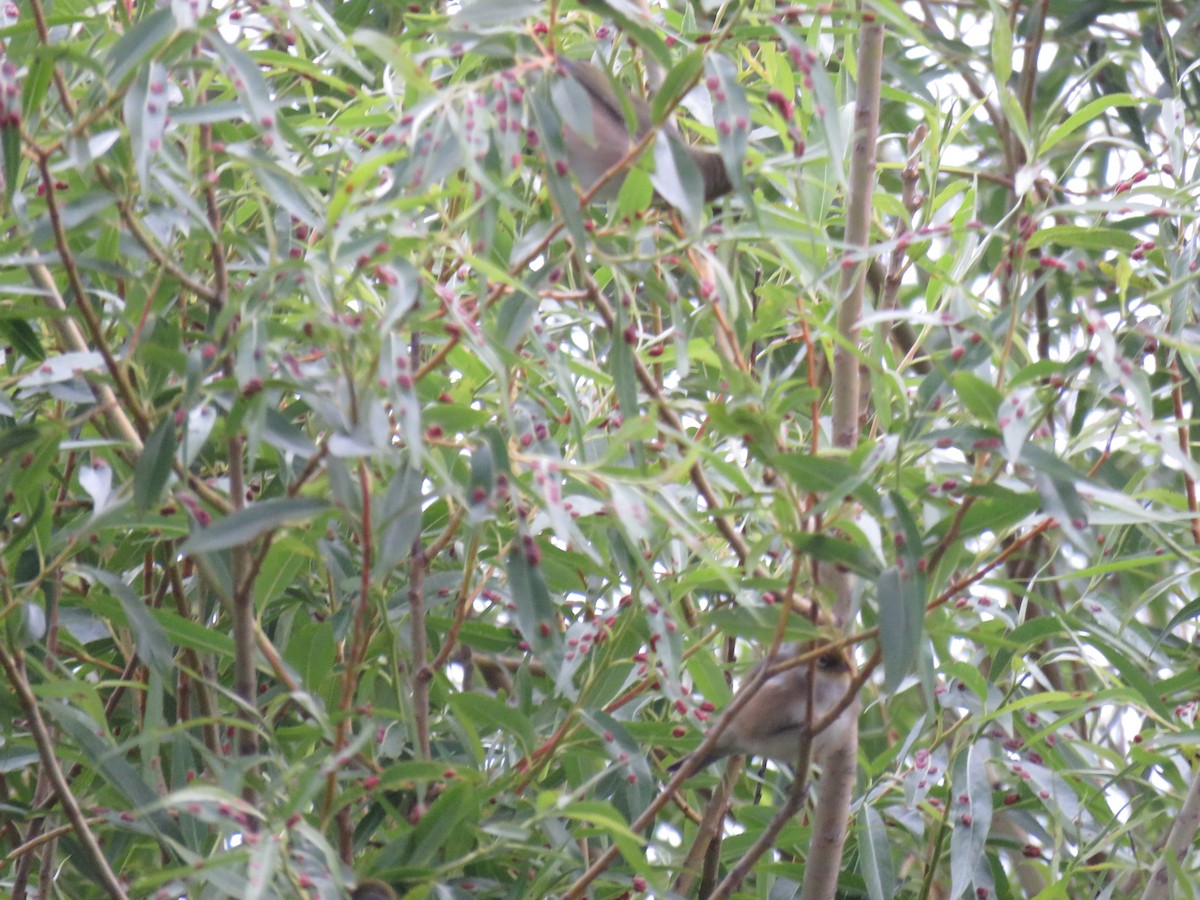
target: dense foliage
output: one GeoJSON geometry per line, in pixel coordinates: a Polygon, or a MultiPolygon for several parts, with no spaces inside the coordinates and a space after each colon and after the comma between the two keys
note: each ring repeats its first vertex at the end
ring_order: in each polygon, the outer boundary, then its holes
{"type": "Polygon", "coordinates": [[[766,848],[751,849],[794,783],[788,767],[753,763],[723,786],[714,766],[666,796],[667,765],[696,745],[749,667],[778,636],[850,646],[863,687],[849,842],[832,864],[843,897],[1191,896],[1199,865],[1189,850],[1200,814],[1195,772],[1200,515],[1191,424],[1199,398],[1196,113],[1200,106],[1200,7],[1184,3],[879,0],[784,7],[768,2],[462,2],[438,8],[357,0],[89,4],[32,0],[0,9],[0,624],[0,892],[23,896],[335,897],[368,876],[415,897],[794,895],[809,857],[812,794],[766,848]],[[718,147],[736,189],[708,206],[676,135],[652,140],[613,200],[581,203],[562,140],[582,110],[554,55],[593,60],[688,137],[718,147]]]}

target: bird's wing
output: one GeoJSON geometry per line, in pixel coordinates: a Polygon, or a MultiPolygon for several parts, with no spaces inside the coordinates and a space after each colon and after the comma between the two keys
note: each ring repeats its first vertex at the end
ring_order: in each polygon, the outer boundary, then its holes
{"type": "Polygon", "coordinates": [[[603,108],[615,122],[623,123],[627,122],[627,106],[633,113],[639,138],[649,128],[651,123],[650,109],[646,101],[628,92],[624,92],[624,103],[606,74],[595,66],[584,61],[561,57],[560,62],[565,71],[585,89],[593,103],[603,108]]]}
{"type": "Polygon", "coordinates": [[[805,724],[808,686],[808,671],[801,666],[788,670],[767,680],[758,690],[738,715],[735,721],[739,733],[748,746],[767,741],[781,733],[793,730],[805,724]]]}

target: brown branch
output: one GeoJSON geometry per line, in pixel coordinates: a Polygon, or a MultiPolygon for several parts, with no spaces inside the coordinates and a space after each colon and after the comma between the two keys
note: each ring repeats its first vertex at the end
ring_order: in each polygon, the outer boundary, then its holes
{"type": "MultiPolygon", "coordinates": [[[[692,845],[681,867],[682,871],[674,883],[675,893],[683,897],[689,894],[696,879],[695,871],[701,863],[706,863],[720,843],[721,833],[721,824],[728,809],[733,786],[742,770],[740,760],[735,760],[726,769],[717,789],[709,801],[702,816],[692,845]]],[[[712,891],[701,889],[700,896],[707,897],[712,891]]]]}
{"type": "MultiPolygon", "coordinates": [[[[218,706],[208,685],[203,678],[204,668],[198,652],[191,648],[181,648],[182,658],[194,674],[193,680],[201,715],[201,729],[206,747],[214,759],[220,757],[221,741],[216,722],[219,714],[218,706]]],[[[183,578],[177,559],[177,546],[175,541],[168,541],[164,551],[165,577],[169,582],[177,613],[186,620],[193,621],[194,615],[187,601],[183,578]]]]}
{"type": "MultiPolygon", "coordinates": [[[[917,191],[921,148],[927,134],[927,127],[920,123],[909,136],[908,143],[909,158],[901,171],[902,203],[906,215],[901,217],[893,235],[893,248],[885,274],[878,262],[872,259],[867,271],[867,281],[876,293],[878,309],[888,311],[898,308],[899,291],[905,272],[912,266],[907,253],[912,229],[912,222],[925,198],[917,191]]],[[[921,374],[928,374],[933,368],[928,359],[917,355],[918,338],[910,322],[898,319],[890,323],[890,337],[916,371],[921,374]]]]}
{"type": "MultiPolygon", "coordinates": [[[[235,692],[242,702],[241,718],[245,721],[238,733],[238,753],[244,757],[251,757],[257,753],[257,736],[256,732],[257,686],[255,623],[256,616],[249,545],[241,544],[231,549],[231,571],[233,594],[231,599],[232,631],[234,642],[234,672],[235,692]]],[[[245,436],[236,432],[227,439],[227,467],[231,507],[234,512],[245,508],[244,454],[245,436]]],[[[225,364],[226,378],[235,378],[233,359],[228,357],[225,364]]],[[[255,802],[248,782],[243,788],[244,799],[249,803],[255,802]]]]}
{"type": "Polygon", "coordinates": [[[1038,72],[1038,58],[1043,42],[1050,0],[1040,0],[1040,6],[1032,12],[1035,19],[1035,24],[1025,44],[1022,73],[1018,87],[1021,107],[1025,114],[1027,123],[1032,125],[1034,120],[1034,98],[1038,72]]]}
{"type": "MultiPolygon", "coordinates": [[[[859,360],[860,326],[870,253],[872,200],[876,183],[876,146],[878,139],[884,29],[869,6],[864,4],[857,59],[857,92],[846,210],[845,245],[837,322],[839,340],[835,348],[832,378],[832,438],[835,447],[848,451],[858,446],[860,409],[859,360]]],[[[814,812],[815,823],[805,868],[803,893],[810,898],[833,897],[841,864],[857,760],[857,717],[844,742],[835,747],[823,774],[821,789],[814,812]]],[[[849,622],[853,606],[852,575],[831,567],[829,574],[834,596],[833,620],[838,623],[849,622]]],[[[788,803],[800,803],[799,786],[794,786],[788,803]]],[[[857,688],[847,694],[846,705],[857,702],[857,688]]]]}
{"type": "MultiPolygon", "coordinates": [[[[71,823],[67,823],[45,831],[30,837],[10,851],[0,862],[5,866],[16,860],[21,859],[36,850],[41,846],[56,840],[71,833],[74,827],[71,823]]],[[[94,824],[105,824],[108,820],[103,816],[94,816],[87,820],[89,825],[94,824]]],[[[11,825],[7,821],[5,825],[11,825]]]]}
{"type": "MultiPolygon", "coordinates": [[[[853,795],[857,765],[858,737],[858,715],[849,716],[849,726],[844,739],[830,748],[824,755],[818,795],[813,815],[810,843],[805,868],[802,892],[805,897],[820,898],[831,898],[835,896],[841,860],[848,829],[849,807],[853,795]]],[[[856,702],[858,693],[855,689],[846,693],[849,702],[856,702]]]]}
{"type": "MultiPolygon", "coordinates": [[[[373,535],[370,474],[364,461],[360,461],[358,466],[359,486],[362,507],[359,539],[362,549],[359,595],[355,604],[348,651],[344,655],[340,687],[339,708],[340,714],[335,733],[334,748],[339,753],[348,745],[354,696],[360,679],[360,671],[370,641],[370,593],[373,535]]],[[[339,853],[343,861],[349,865],[353,857],[353,827],[348,806],[342,806],[335,815],[337,827],[339,853]]],[[[334,800],[337,788],[337,773],[330,770],[327,780],[326,809],[334,800]]]]}
{"type": "Polygon", "coordinates": [[[25,675],[23,658],[19,651],[14,657],[0,644],[0,663],[27,717],[44,767],[49,776],[59,801],[82,847],[94,866],[101,884],[110,896],[124,900],[127,895],[112,869],[69,786],[55,754],[53,741],[41,715],[37,700],[25,675]]]}
{"type": "Polygon", "coordinates": [[[1173,894],[1174,876],[1181,867],[1185,856],[1200,826],[1200,777],[1193,773],[1186,797],[1174,819],[1163,851],[1158,854],[1158,860],[1151,871],[1148,883],[1142,895],[1142,900],[1168,900],[1173,894]]]}
{"type": "Polygon", "coordinates": [[[427,565],[427,559],[419,538],[414,543],[412,554],[412,575],[410,581],[409,600],[411,624],[410,638],[412,649],[414,723],[417,735],[418,751],[422,760],[428,760],[432,757],[429,729],[429,687],[433,674],[428,664],[428,653],[424,601],[424,584],[427,565]]]}
{"type": "Polygon", "coordinates": [[[214,293],[213,302],[219,306],[224,306],[228,297],[228,279],[225,246],[220,239],[223,223],[216,191],[212,126],[206,123],[199,126],[199,141],[204,173],[202,180],[207,213],[209,224],[214,236],[211,247],[211,256],[213,265],[214,293]]]}
{"type": "Polygon", "coordinates": [[[859,428],[859,362],[855,352],[858,346],[870,244],[871,202],[874,195],[884,28],[870,16],[860,33],[858,60],[858,90],[854,118],[854,132],[846,207],[845,252],[839,289],[840,302],[837,319],[838,334],[842,339],[834,350],[832,428],[834,445],[839,448],[852,448],[857,444],[859,428]]]}
{"type": "MultiPolygon", "coordinates": [[[[65,348],[74,352],[85,352],[91,349],[78,324],[71,316],[64,300],[52,276],[44,264],[31,263],[26,268],[33,282],[40,290],[47,306],[58,314],[51,319],[65,348]]],[[[103,411],[111,428],[135,450],[140,451],[143,445],[141,436],[125,413],[112,388],[106,384],[94,383],[89,380],[89,386],[99,406],[103,411]]]]}
{"type": "Polygon", "coordinates": [[[427,666],[432,672],[436,672],[444,666],[453,652],[459,633],[490,574],[486,575],[477,588],[472,591],[470,573],[474,568],[478,551],[478,535],[472,535],[463,564],[464,577],[455,606],[453,621],[434,660],[427,666]]]}
{"type": "MultiPolygon", "coordinates": [[[[732,895],[764,854],[772,848],[778,835],[795,814],[801,809],[807,796],[809,785],[807,775],[809,765],[810,741],[803,741],[796,776],[789,788],[785,801],[751,846],[706,900],[724,900],[732,895]]],[[[806,870],[813,864],[810,857],[806,870]]],[[[832,893],[821,896],[833,897],[832,893]]]]}
{"type": "Polygon", "coordinates": [[[40,153],[36,160],[46,193],[46,207],[60,261],[67,278],[75,306],[83,317],[93,346],[101,356],[125,407],[136,423],[139,437],[149,432],[146,415],[125,373],[119,365],[105,337],[103,325],[93,305],[74,258],[61,214],[57,196],[56,181],[51,172],[48,157],[40,153]]]}

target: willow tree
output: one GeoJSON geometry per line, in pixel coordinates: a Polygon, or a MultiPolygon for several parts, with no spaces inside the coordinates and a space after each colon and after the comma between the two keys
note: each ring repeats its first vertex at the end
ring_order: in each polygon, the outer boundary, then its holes
{"type": "Polygon", "coordinates": [[[1187,4],[861,2],[822,5],[466,2],[439,9],[367,2],[105,5],[32,1],[0,10],[0,329],[3,346],[0,409],[0,889],[15,896],[336,896],[368,878],[411,896],[792,896],[805,881],[807,897],[1185,896],[1197,878],[1195,596],[1200,528],[1191,424],[1198,392],[1196,162],[1200,11],[1187,4]],[[820,769],[756,760],[667,772],[763,680],[749,668],[782,641],[798,642],[805,665],[832,651],[854,662],[850,736],[820,769]],[[577,178],[595,101],[561,60],[592,62],[615,99],[617,165],[577,178]],[[718,162],[730,190],[707,203],[703,176],[718,162]]]}

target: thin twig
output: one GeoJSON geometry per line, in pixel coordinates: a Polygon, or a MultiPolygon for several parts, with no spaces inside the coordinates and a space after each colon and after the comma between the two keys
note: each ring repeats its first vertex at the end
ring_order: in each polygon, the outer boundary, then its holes
{"type": "Polygon", "coordinates": [[[751,846],[706,900],[723,900],[731,896],[765,853],[772,848],[778,835],[795,814],[801,809],[807,796],[809,783],[807,777],[810,747],[810,742],[804,741],[796,775],[787,793],[785,801],[751,846]]]}
{"type": "Polygon", "coordinates": [[[428,652],[424,600],[424,586],[427,564],[425,553],[419,539],[413,544],[409,597],[411,630],[414,722],[420,759],[428,760],[432,757],[429,728],[429,687],[433,673],[428,664],[428,652]]]}
{"type": "Polygon", "coordinates": [[[127,894],[114,873],[66,780],[55,753],[53,742],[39,709],[36,698],[25,675],[23,656],[18,652],[14,657],[0,644],[0,665],[4,670],[27,717],[42,763],[50,778],[59,801],[73,827],[74,832],[94,866],[99,880],[111,897],[125,899],[127,894]]]}
{"type": "Polygon", "coordinates": [[[1142,896],[1142,900],[1166,900],[1173,895],[1173,885],[1174,877],[1181,867],[1186,853],[1192,844],[1200,824],[1200,777],[1194,772],[1186,796],[1175,817],[1164,848],[1158,855],[1158,860],[1151,872],[1149,880],[1142,896]]]}

